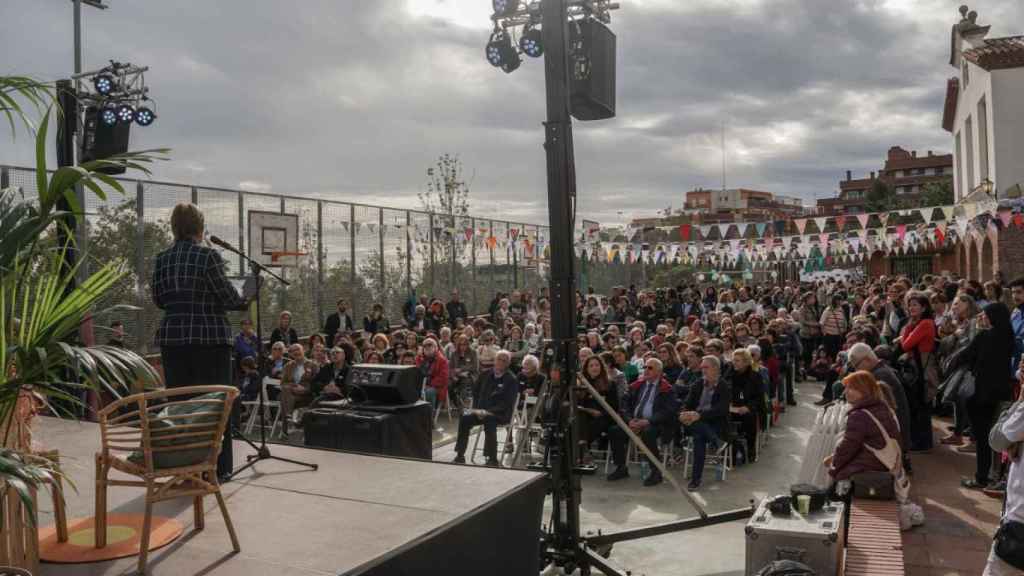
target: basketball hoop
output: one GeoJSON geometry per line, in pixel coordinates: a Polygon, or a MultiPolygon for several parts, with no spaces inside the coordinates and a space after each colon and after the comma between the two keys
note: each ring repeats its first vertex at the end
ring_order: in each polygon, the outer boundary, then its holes
{"type": "Polygon", "coordinates": [[[298,258],[309,254],[307,252],[291,251],[274,251],[270,253],[271,259],[270,265],[275,266],[290,267],[294,267],[298,266],[298,258]]]}

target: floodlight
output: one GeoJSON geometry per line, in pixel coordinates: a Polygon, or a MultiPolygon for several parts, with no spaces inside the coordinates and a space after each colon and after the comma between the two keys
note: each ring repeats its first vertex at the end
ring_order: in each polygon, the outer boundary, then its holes
{"type": "Polygon", "coordinates": [[[141,126],[149,126],[156,120],[156,114],[149,107],[140,107],[135,110],[134,119],[137,124],[141,126]]]}
{"type": "Polygon", "coordinates": [[[107,74],[101,74],[94,77],[93,82],[96,92],[101,95],[105,96],[109,94],[114,90],[116,85],[113,77],[107,74]]]}
{"type": "Polygon", "coordinates": [[[522,52],[531,57],[536,58],[543,55],[543,48],[542,31],[528,24],[519,40],[519,45],[522,52]]]}
{"type": "Polygon", "coordinates": [[[131,105],[123,104],[118,107],[116,112],[118,120],[124,123],[128,123],[132,122],[135,116],[135,110],[131,105]]]}
{"type": "Polygon", "coordinates": [[[116,108],[112,106],[107,106],[102,109],[99,114],[100,121],[105,125],[112,126],[116,124],[118,120],[118,112],[116,108]]]}
{"type": "Polygon", "coordinates": [[[501,67],[507,74],[518,68],[521,62],[521,58],[512,43],[511,37],[504,30],[498,29],[492,33],[491,38],[486,47],[486,57],[489,63],[496,67],[501,67]]]}

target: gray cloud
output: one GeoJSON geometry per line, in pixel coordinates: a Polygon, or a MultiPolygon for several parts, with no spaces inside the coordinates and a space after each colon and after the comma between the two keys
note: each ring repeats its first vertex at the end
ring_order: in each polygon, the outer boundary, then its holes
{"type": "MultiPolygon", "coordinates": [[[[482,58],[487,35],[486,0],[307,0],[291,3],[248,0],[134,2],[111,0],[107,12],[86,9],[85,62],[90,69],[112,58],[151,66],[147,79],[158,102],[159,121],[150,128],[134,130],[133,147],[171,146],[174,161],[158,168],[159,178],[408,207],[416,204],[415,193],[426,185],[424,171],[441,152],[459,153],[472,180],[474,213],[546,223],[543,139],[543,73],[541,63],[529,60],[511,76],[492,69],[482,58]]],[[[764,189],[810,199],[831,194],[846,169],[862,174],[878,168],[889,145],[949,151],[949,137],[939,126],[945,78],[955,73],[947,66],[949,28],[958,16],[952,0],[711,0],[698,4],[660,0],[635,0],[612,15],[619,48],[618,118],[575,126],[581,216],[607,221],[681,204],[686,189],[720,184],[719,130],[725,122],[729,185],[764,189]]],[[[14,23],[0,39],[0,73],[23,73],[50,80],[68,74],[71,58],[71,38],[71,8],[65,1],[7,0],[0,5],[0,20],[14,23]]],[[[993,35],[1021,33],[1011,24],[1024,22],[1024,10],[1016,0],[994,0],[979,8],[982,22],[994,24],[993,35]]],[[[27,164],[32,160],[26,138],[0,140],[1,162],[27,164]]]]}

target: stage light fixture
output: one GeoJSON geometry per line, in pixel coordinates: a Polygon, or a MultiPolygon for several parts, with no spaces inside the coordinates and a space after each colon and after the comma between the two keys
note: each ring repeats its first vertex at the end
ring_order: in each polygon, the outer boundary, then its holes
{"type": "Polygon", "coordinates": [[[542,31],[529,24],[525,29],[519,41],[520,50],[528,56],[535,58],[542,56],[544,51],[543,46],[542,31]]]}
{"type": "Polygon", "coordinates": [[[117,117],[120,122],[127,123],[131,123],[135,116],[135,111],[133,107],[127,104],[123,104],[117,108],[117,117]]]}
{"type": "Polygon", "coordinates": [[[101,74],[94,77],[93,82],[96,92],[101,95],[105,96],[111,93],[115,88],[115,81],[113,77],[107,74],[101,74]]]}
{"type": "Polygon", "coordinates": [[[507,32],[497,29],[492,34],[491,38],[486,47],[486,56],[489,63],[496,67],[500,67],[505,73],[510,73],[519,67],[521,59],[507,32]]]}
{"type": "Polygon", "coordinates": [[[505,17],[510,16],[518,10],[518,0],[492,0],[492,6],[496,17],[505,17]]]}
{"type": "Polygon", "coordinates": [[[149,107],[140,107],[135,110],[134,119],[137,124],[141,126],[149,126],[156,120],[156,114],[149,107]]]}
{"type": "Polygon", "coordinates": [[[107,126],[112,126],[118,123],[118,110],[112,106],[102,108],[99,114],[100,121],[107,126]]]}

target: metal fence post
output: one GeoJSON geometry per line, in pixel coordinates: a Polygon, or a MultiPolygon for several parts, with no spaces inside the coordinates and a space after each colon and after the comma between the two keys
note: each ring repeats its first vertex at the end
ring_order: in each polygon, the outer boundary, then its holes
{"type": "MultiPolygon", "coordinates": [[[[316,295],[317,317],[318,322],[324,317],[323,302],[324,280],[324,253],[323,230],[323,202],[318,200],[316,204],[317,208],[317,279],[316,295]]],[[[327,344],[333,347],[333,342],[327,344]]]]}
{"type": "MultiPolygon", "coordinates": [[[[244,220],[244,192],[238,191],[238,227],[239,231],[238,244],[240,250],[244,252],[248,249],[245,241],[246,233],[246,226],[244,220]]],[[[240,275],[247,276],[249,272],[245,264],[243,257],[239,254],[238,259],[240,275]]]]}
{"type": "Polygon", "coordinates": [[[191,203],[197,206],[199,205],[198,192],[198,188],[194,186],[190,186],[191,196],[191,203]]]}
{"type": "Polygon", "coordinates": [[[412,230],[411,223],[411,213],[406,210],[406,224],[405,228],[406,242],[406,261],[405,265],[406,273],[406,284],[407,294],[404,296],[407,298],[411,296],[412,292],[411,261],[412,242],[411,237],[412,230]]]}
{"type": "MultiPolygon", "coordinates": [[[[355,287],[356,271],[356,229],[355,208],[355,204],[350,204],[350,224],[349,228],[350,236],[350,286],[355,287]]],[[[357,298],[353,297],[353,309],[355,306],[355,302],[357,298]]],[[[355,311],[358,313],[362,311],[355,311]]]]}
{"type": "Polygon", "coordinates": [[[380,261],[380,289],[381,293],[379,296],[380,301],[387,302],[386,291],[387,291],[386,280],[386,262],[384,250],[384,210],[378,207],[378,216],[379,214],[378,225],[379,255],[380,261]]]}
{"type": "Polygon", "coordinates": [[[429,212],[429,220],[430,236],[429,247],[430,283],[429,292],[431,296],[436,292],[435,275],[435,246],[434,239],[435,241],[434,226],[434,214],[429,212]]]}
{"type": "Polygon", "coordinates": [[[494,287],[495,264],[494,255],[494,243],[490,242],[490,239],[494,237],[493,220],[489,220],[488,223],[488,247],[490,271],[488,282],[488,286],[489,290],[488,295],[492,298],[495,292],[494,287]]]}
{"type": "Polygon", "coordinates": [[[450,223],[451,225],[449,236],[451,244],[451,264],[450,269],[449,286],[445,289],[448,290],[457,286],[457,269],[456,252],[457,238],[456,234],[457,230],[456,222],[456,218],[454,214],[452,214],[450,223]]]}
{"type": "Polygon", "coordinates": [[[471,246],[471,273],[473,290],[472,291],[472,305],[474,311],[480,311],[478,298],[479,286],[477,282],[476,246],[476,235],[477,233],[476,220],[472,218],[471,223],[473,227],[472,233],[470,238],[471,246]]]}
{"type": "Polygon", "coordinates": [[[136,184],[136,220],[135,265],[137,279],[137,303],[138,309],[136,313],[137,318],[136,322],[137,350],[143,349],[145,329],[145,285],[146,281],[145,274],[145,243],[144,198],[144,187],[140,179],[136,184]]]}

